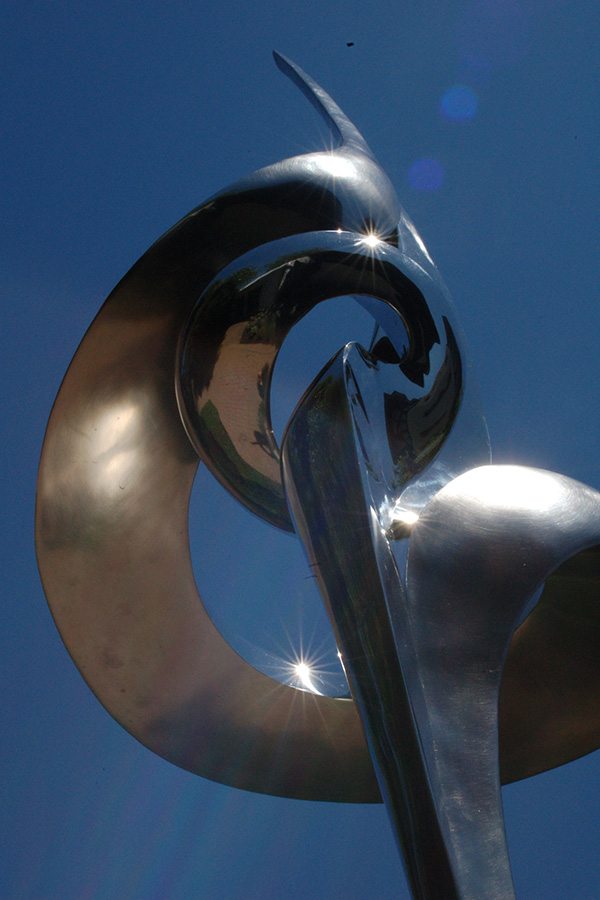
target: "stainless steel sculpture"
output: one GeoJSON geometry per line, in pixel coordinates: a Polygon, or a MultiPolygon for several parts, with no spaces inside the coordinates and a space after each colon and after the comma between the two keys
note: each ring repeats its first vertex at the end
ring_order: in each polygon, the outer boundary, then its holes
{"type": "Polygon", "coordinates": [[[66,375],[49,422],[39,473],[36,524],[37,557],[48,600],[66,646],[90,687],[111,714],[140,741],[175,764],[227,785],[291,797],[358,802],[385,801],[400,845],[414,898],[461,900],[511,898],[513,891],[503,826],[500,785],[561,764],[600,747],[600,616],[596,599],[600,562],[600,493],[560,475],[521,467],[489,466],[487,437],[461,332],[440,276],[365,141],[328,95],[293,64],[276,54],[276,61],[324,116],[339,144],[334,150],[303,155],[266,167],[215,196],[184,218],[146,252],[111,294],[86,335],[66,375]],[[199,459],[251,512],[301,537],[315,570],[336,636],[354,700],[319,696],[274,681],[243,661],[215,630],[198,596],[190,561],[187,531],[188,500],[199,459]],[[271,430],[269,394],[274,361],[287,332],[317,303],[345,294],[355,295],[381,325],[371,347],[344,346],[308,389],[290,421],[280,450],[271,430]]]}

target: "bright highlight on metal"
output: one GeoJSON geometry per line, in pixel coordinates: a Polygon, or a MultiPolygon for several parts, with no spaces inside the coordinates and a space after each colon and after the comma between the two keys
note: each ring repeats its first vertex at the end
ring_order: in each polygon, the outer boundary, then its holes
{"type": "MultiPolygon", "coordinates": [[[[304,93],[331,128],[337,147],[271,164],[220,192],[187,215],[148,250],[114,290],[87,332],[69,368],[49,420],[39,471],[35,542],[46,595],[62,638],[83,676],[108,711],[137,739],[175,764],[224,784],[294,798],[386,803],[415,900],[509,900],[513,895],[499,785],[561,764],[600,747],[600,604],[600,493],[562,475],[519,467],[490,466],[487,434],[462,330],[440,275],[365,140],[330,97],[296,65],[276,54],[276,63],[304,93]],[[191,567],[187,531],[188,501],[200,462],[251,512],[302,539],[331,620],[353,699],[322,696],[316,667],[302,657],[289,664],[298,689],[269,678],[242,660],[216,631],[200,599],[191,567]],[[286,334],[318,303],[352,294],[378,324],[370,347],[351,342],[340,348],[306,390],[278,444],[271,427],[270,392],[273,367],[286,334]]],[[[408,175],[415,190],[435,190],[444,174],[436,160],[419,160],[408,175]]]]}
{"type": "Polygon", "coordinates": [[[295,674],[303,687],[315,694],[319,694],[320,692],[314,683],[312,669],[306,662],[299,662],[294,667],[295,674]]]}
{"type": "Polygon", "coordinates": [[[373,248],[377,247],[380,242],[380,238],[376,235],[372,234],[368,234],[363,238],[361,239],[361,243],[368,247],[373,248]]]}

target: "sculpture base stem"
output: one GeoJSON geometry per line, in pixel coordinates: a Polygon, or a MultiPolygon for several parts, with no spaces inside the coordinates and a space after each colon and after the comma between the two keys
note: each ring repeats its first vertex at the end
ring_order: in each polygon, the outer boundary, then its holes
{"type": "Polygon", "coordinates": [[[350,377],[348,355],[340,354],[306,395],[289,425],[283,443],[283,473],[286,492],[298,534],[304,542],[338,641],[353,696],[359,709],[380,787],[405,863],[413,896],[419,900],[514,900],[502,815],[498,767],[496,715],[498,687],[503,656],[486,655],[483,679],[479,658],[469,672],[473,649],[470,640],[447,658],[438,656],[440,679],[427,640],[421,648],[414,641],[421,633],[418,609],[411,608],[368,486],[375,474],[361,452],[365,443],[356,439],[353,415],[353,398],[347,396],[347,384],[358,382],[350,377]],[[462,649],[467,655],[466,664],[459,664],[462,649]]]}

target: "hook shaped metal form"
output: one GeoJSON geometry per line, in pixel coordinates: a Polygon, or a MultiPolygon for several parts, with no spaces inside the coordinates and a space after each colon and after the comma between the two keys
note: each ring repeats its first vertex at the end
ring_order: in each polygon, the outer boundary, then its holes
{"type": "MultiPolygon", "coordinates": [[[[384,341],[360,354],[381,387],[373,410],[384,443],[365,448],[394,498],[418,510],[451,477],[488,459],[487,441],[458,326],[435,267],[368,147],[331,99],[294,65],[278,58],[278,64],[300,84],[342,138],[338,148],[275,163],[221,192],[186,216],[147,251],[110,295],[83,340],[66,375],[50,417],[40,464],[36,513],[36,547],[46,595],[63,640],[88,684],[109,712],[140,741],[174,763],[216,781],[246,789],[308,799],[372,802],[381,798],[355,702],[318,696],[273,681],[242,660],[218,634],[200,601],[190,562],[187,527],[188,501],[199,458],[247,506],[283,528],[291,528],[268,411],[269,374],[278,343],[313,301],[302,300],[295,312],[273,300],[273,287],[288,304],[313,290],[321,300],[340,290],[359,294],[376,313],[391,339],[399,316],[410,337],[407,352],[384,341]],[[231,351],[231,364],[246,361],[238,391],[225,395],[219,367],[231,351]],[[432,404],[441,414],[432,433],[427,428],[432,404]],[[420,333],[417,309],[422,309],[430,326],[420,333]],[[301,275],[312,275],[303,293],[301,275]]],[[[590,597],[596,575],[594,556],[580,555],[548,581],[541,602],[517,631],[509,646],[500,695],[500,767],[503,780],[513,780],[571,759],[600,745],[599,678],[591,648],[597,629],[591,599],[582,618],[572,615],[565,591],[590,597]],[[563,640],[566,633],[588,667],[585,693],[563,640]],[[549,677],[531,684],[531,670],[549,677]],[[559,684],[550,672],[563,667],[559,684]]]]}
{"type": "Polygon", "coordinates": [[[201,208],[201,215],[211,215],[211,241],[219,251],[228,250],[234,237],[239,240],[235,258],[200,292],[181,335],[178,351],[176,387],[182,418],[191,441],[206,465],[231,493],[256,514],[282,529],[293,530],[281,482],[279,449],[271,427],[269,398],[274,362],[288,331],[316,305],[330,298],[352,294],[387,330],[372,352],[392,374],[386,414],[389,438],[396,446],[394,457],[396,483],[408,483],[435,459],[444,480],[487,458],[487,435],[465,353],[463,336],[443,283],[416,232],[399,205],[393,188],[362,137],[331,98],[294,64],[275,53],[277,64],[298,84],[327,121],[339,143],[335,149],[301,155],[258,171],[201,208]],[[439,453],[452,431],[454,440],[445,455],[439,453]],[[212,232],[224,220],[227,230],[212,232]]]}

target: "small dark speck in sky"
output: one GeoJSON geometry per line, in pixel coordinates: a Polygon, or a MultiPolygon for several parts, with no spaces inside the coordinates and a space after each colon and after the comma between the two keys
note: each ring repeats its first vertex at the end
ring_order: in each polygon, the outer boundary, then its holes
{"type": "Polygon", "coordinates": [[[354,46],[354,42],[350,41],[352,42],[347,42],[347,46],[349,47],[354,46]]]}

